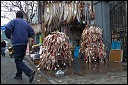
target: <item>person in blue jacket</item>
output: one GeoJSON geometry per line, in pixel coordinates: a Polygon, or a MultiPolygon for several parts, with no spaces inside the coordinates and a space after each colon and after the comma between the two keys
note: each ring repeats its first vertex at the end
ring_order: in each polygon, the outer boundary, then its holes
{"type": "Polygon", "coordinates": [[[80,45],[80,41],[78,40],[76,40],[76,43],[74,51],[74,57],[78,58],[79,54],[80,45]]]}
{"type": "Polygon", "coordinates": [[[80,41],[78,40],[76,40],[76,46],[75,44],[74,55],[73,53],[74,57],[73,60],[74,58],[74,73],[79,73],[80,71],[80,65],[78,57],[79,57],[79,53],[80,45],[80,41]]]}
{"type": "Polygon", "coordinates": [[[24,57],[26,53],[27,44],[28,42],[28,38],[33,37],[35,33],[33,29],[28,23],[28,22],[23,19],[23,15],[22,11],[17,11],[16,15],[16,19],[11,20],[5,27],[6,28],[5,30],[5,34],[8,39],[11,39],[11,42],[14,49],[14,57],[17,71],[15,76],[14,79],[22,80],[22,72],[23,72],[29,77],[29,81],[30,83],[32,82],[34,77],[35,71],[32,70],[28,67],[27,67],[23,61],[24,57]]]}

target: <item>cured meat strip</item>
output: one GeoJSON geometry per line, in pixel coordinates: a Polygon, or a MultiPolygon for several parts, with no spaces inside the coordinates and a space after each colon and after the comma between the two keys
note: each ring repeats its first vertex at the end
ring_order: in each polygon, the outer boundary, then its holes
{"type": "Polygon", "coordinates": [[[61,32],[55,31],[57,32],[53,32],[47,36],[46,36],[42,45],[42,48],[45,49],[42,53],[40,62],[38,66],[40,68],[51,70],[53,70],[57,68],[58,60],[58,52],[60,55],[61,62],[65,62],[70,64],[71,65],[72,60],[73,60],[71,56],[71,52],[69,42],[68,44],[69,37],[65,34],[62,32],[61,32]],[[69,62],[66,62],[67,61],[69,62]]]}
{"type": "Polygon", "coordinates": [[[87,25],[83,31],[81,38],[82,42],[81,40],[81,47],[80,52],[83,53],[84,53],[84,60],[88,62],[90,62],[94,59],[96,61],[98,57],[100,60],[100,62],[103,62],[104,59],[106,59],[106,47],[103,43],[102,34],[102,29],[98,27],[94,26],[92,26],[88,25],[88,27],[87,25]]]}

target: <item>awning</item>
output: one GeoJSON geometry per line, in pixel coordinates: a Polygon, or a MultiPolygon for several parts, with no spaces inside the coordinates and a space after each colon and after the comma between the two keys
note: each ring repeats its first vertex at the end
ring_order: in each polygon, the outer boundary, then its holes
{"type": "Polygon", "coordinates": [[[6,29],[5,26],[1,26],[1,30],[5,30],[6,29]]]}

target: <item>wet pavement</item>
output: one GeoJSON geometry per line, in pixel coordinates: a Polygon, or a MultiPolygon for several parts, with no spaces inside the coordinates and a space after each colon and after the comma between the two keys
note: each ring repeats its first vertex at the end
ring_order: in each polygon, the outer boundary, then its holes
{"type": "Polygon", "coordinates": [[[54,84],[127,84],[127,65],[126,61],[125,63],[106,62],[102,63],[101,62],[97,62],[87,63],[86,62],[76,58],[75,57],[73,66],[68,66],[63,70],[65,73],[65,75],[64,76],[59,78],[54,74],[58,71],[57,70],[55,71],[50,71],[41,69],[41,72],[47,76],[47,80],[48,79],[54,84]]]}
{"type": "MultiPolygon", "coordinates": [[[[31,84],[29,83],[29,79],[23,72],[22,79],[23,80],[17,80],[13,78],[15,75],[16,69],[15,65],[14,58],[8,57],[10,56],[4,56],[6,57],[1,56],[1,84],[31,84]]],[[[25,59],[24,60],[25,64],[32,69],[36,71],[33,82],[31,83],[34,84],[51,84],[48,80],[37,71],[36,68],[34,68],[32,64],[25,59]]]]}
{"type": "MultiPolygon", "coordinates": [[[[36,70],[36,74],[34,79],[33,84],[67,84],[127,84],[127,64],[126,62],[122,63],[107,62],[105,63],[98,62],[86,63],[86,62],[76,58],[74,60],[73,66],[69,66],[67,63],[67,67],[64,69],[63,70],[65,73],[63,77],[58,77],[54,74],[58,71],[51,71],[40,69],[42,70],[37,70],[36,65],[34,65],[32,61],[29,58],[29,56],[26,56],[24,62],[31,68],[36,70]]],[[[29,84],[28,79],[28,78],[24,73],[23,75],[23,79],[24,80],[20,81],[13,79],[13,77],[15,73],[15,66],[14,59],[9,57],[2,57],[1,55],[1,83],[4,84],[29,84]]]]}

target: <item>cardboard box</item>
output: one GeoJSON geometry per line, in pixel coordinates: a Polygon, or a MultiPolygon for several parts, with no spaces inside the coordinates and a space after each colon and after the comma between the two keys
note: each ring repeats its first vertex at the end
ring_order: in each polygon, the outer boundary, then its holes
{"type": "Polygon", "coordinates": [[[123,50],[110,50],[110,54],[109,59],[110,62],[122,62],[123,56],[123,50]]]}

